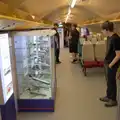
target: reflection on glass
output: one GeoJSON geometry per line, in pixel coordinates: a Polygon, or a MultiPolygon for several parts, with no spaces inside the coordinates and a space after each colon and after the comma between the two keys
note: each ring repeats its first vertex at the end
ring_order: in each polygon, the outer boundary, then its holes
{"type": "Polygon", "coordinates": [[[50,37],[36,36],[15,36],[14,39],[15,46],[16,62],[17,73],[19,90],[19,95],[20,99],[41,99],[39,98],[46,99],[46,98],[48,99],[52,97],[51,86],[52,73],[51,70],[51,42],[49,38],[50,37]]]}

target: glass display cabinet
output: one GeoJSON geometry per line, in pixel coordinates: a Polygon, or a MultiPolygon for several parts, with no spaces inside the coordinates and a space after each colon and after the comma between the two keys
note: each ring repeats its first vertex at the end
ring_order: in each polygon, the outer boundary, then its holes
{"type": "Polygon", "coordinates": [[[55,92],[56,84],[55,62],[54,47],[54,37],[55,31],[51,30],[36,30],[38,31],[19,32],[15,33],[14,36],[14,42],[16,61],[17,83],[18,85],[18,106],[20,111],[54,111],[55,92]]]}

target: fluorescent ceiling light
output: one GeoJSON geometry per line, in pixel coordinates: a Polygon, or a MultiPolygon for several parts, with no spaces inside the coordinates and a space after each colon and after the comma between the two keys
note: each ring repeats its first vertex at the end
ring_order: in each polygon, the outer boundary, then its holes
{"type": "Polygon", "coordinates": [[[66,19],[70,18],[69,17],[68,14],[66,19]]]}
{"type": "Polygon", "coordinates": [[[65,23],[67,23],[67,19],[66,18],[65,23]]]}
{"type": "Polygon", "coordinates": [[[65,23],[67,23],[67,17],[65,20],[65,23]]]}
{"type": "Polygon", "coordinates": [[[65,23],[67,23],[69,16],[68,14],[65,21],[65,23]]]}
{"type": "Polygon", "coordinates": [[[68,14],[69,16],[71,13],[71,9],[69,7],[68,14]]]}
{"type": "Polygon", "coordinates": [[[77,0],[72,0],[71,7],[72,8],[74,8],[75,5],[77,0]]]}
{"type": "Polygon", "coordinates": [[[34,19],[35,19],[35,16],[34,15],[30,16],[34,19]]]}
{"type": "Polygon", "coordinates": [[[68,20],[69,16],[71,13],[71,7],[70,9],[69,7],[67,16],[65,22],[65,24],[68,20]]]}

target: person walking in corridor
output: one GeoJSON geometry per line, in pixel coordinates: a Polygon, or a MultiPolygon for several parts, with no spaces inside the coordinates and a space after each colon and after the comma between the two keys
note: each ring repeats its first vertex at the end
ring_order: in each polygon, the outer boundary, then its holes
{"type": "Polygon", "coordinates": [[[61,63],[59,59],[60,53],[60,39],[59,34],[57,30],[58,28],[58,24],[55,23],[54,26],[54,30],[56,31],[55,38],[55,52],[56,60],[56,64],[60,64],[61,63]]]}
{"type": "Polygon", "coordinates": [[[79,33],[77,29],[76,30],[77,26],[76,24],[73,24],[71,28],[72,28],[71,31],[69,38],[70,40],[69,49],[70,47],[70,53],[72,53],[72,57],[73,59],[72,63],[75,63],[77,60],[78,46],[79,37],[79,33]]]}
{"type": "Polygon", "coordinates": [[[106,107],[110,107],[117,106],[117,92],[116,77],[117,70],[120,64],[120,38],[114,31],[114,24],[111,22],[107,21],[103,23],[102,26],[102,30],[103,34],[107,36],[108,38],[109,36],[110,45],[109,43],[109,48],[105,58],[105,63],[107,66],[107,85],[106,96],[99,99],[102,101],[107,103],[105,105],[106,107]]]}

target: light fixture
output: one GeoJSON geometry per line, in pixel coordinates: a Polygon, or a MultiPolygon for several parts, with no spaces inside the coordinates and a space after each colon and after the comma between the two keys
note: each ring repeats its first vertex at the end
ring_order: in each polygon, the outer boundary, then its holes
{"type": "Polygon", "coordinates": [[[77,0],[72,0],[71,7],[72,8],[74,8],[75,5],[77,0]]]}
{"type": "Polygon", "coordinates": [[[69,7],[68,14],[69,16],[71,13],[71,9],[69,7]]]}
{"type": "Polygon", "coordinates": [[[30,16],[34,19],[35,19],[35,16],[33,15],[30,16]]]}
{"type": "Polygon", "coordinates": [[[67,23],[69,16],[68,14],[65,21],[65,23],[67,23]]]}
{"type": "Polygon", "coordinates": [[[71,13],[71,8],[69,7],[67,16],[65,22],[65,24],[68,20],[69,16],[71,13]]]}
{"type": "Polygon", "coordinates": [[[59,24],[62,24],[61,20],[59,24]]]}
{"type": "Polygon", "coordinates": [[[67,19],[66,18],[65,23],[67,23],[67,19]]]}
{"type": "Polygon", "coordinates": [[[67,23],[67,18],[66,16],[65,23],[67,23]]]}
{"type": "Polygon", "coordinates": [[[70,6],[68,12],[65,22],[65,24],[68,20],[69,16],[71,13],[71,8],[75,8],[74,7],[77,1],[78,0],[72,0],[71,5],[71,7],[70,6]]]}

